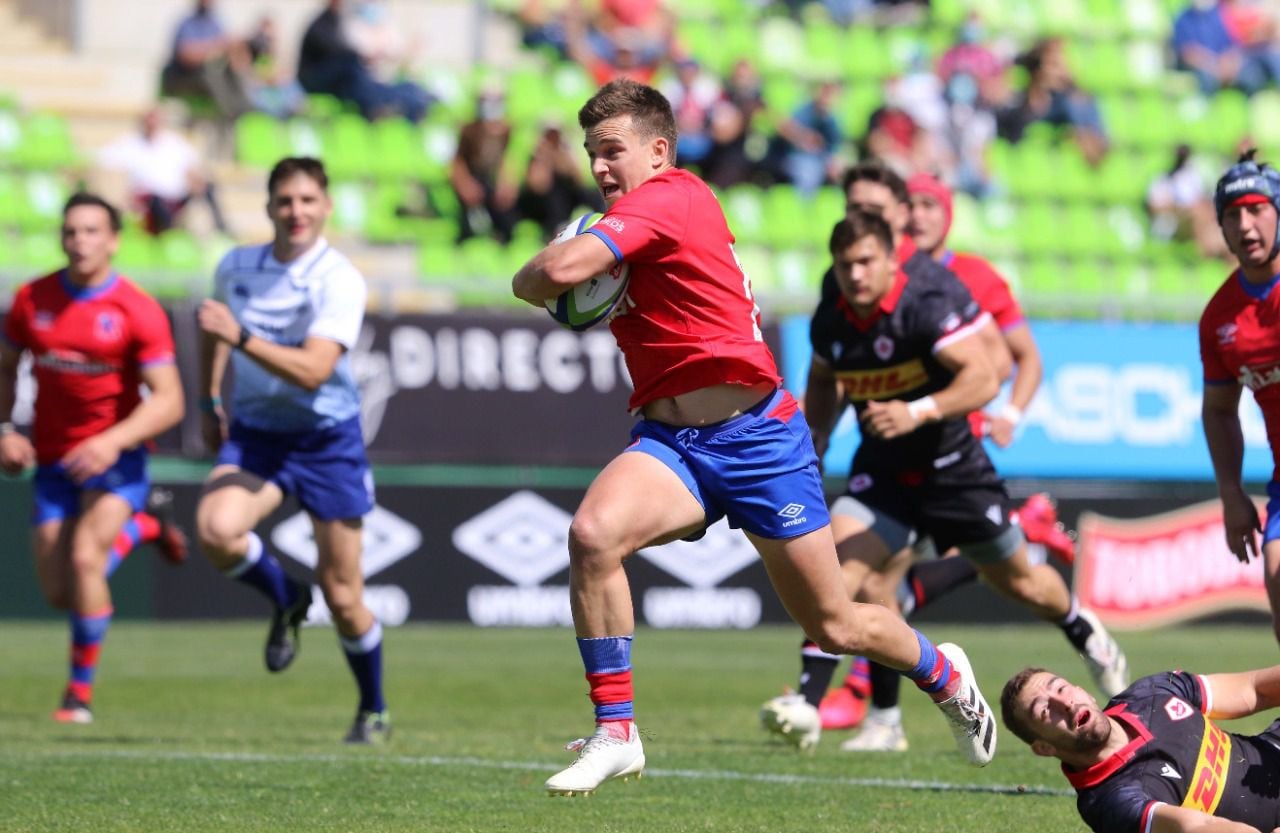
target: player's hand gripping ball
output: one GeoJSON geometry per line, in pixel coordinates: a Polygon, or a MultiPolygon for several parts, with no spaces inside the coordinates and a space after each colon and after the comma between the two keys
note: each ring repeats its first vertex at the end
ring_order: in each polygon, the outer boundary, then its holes
{"type": "MultiPolygon", "coordinates": [[[[629,265],[620,261],[608,270],[576,285],[555,298],[545,302],[552,317],[562,326],[575,331],[583,331],[610,317],[625,296],[629,278],[629,265]]],[[[584,232],[600,219],[602,214],[592,213],[575,219],[553,240],[553,244],[563,243],[584,232]]]]}

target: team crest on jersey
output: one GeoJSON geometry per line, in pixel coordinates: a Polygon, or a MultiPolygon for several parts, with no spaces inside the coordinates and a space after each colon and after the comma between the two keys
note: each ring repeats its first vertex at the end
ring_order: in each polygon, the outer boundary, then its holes
{"type": "Polygon", "coordinates": [[[857,473],[849,481],[849,492],[855,494],[865,491],[873,486],[873,481],[871,476],[865,473],[857,473]]]}
{"type": "Polygon", "coordinates": [[[945,333],[949,333],[957,329],[962,324],[960,314],[953,312],[946,316],[941,325],[941,330],[945,333]]]}
{"type": "Polygon", "coordinates": [[[1171,697],[1166,703],[1164,708],[1168,716],[1171,721],[1179,721],[1187,718],[1195,713],[1193,708],[1184,701],[1176,697],[1171,697]]]}
{"type": "Polygon", "coordinates": [[[894,349],[894,342],[889,336],[881,335],[874,340],[873,344],[873,348],[876,355],[881,361],[886,361],[893,355],[894,349]]]}
{"type": "Polygon", "coordinates": [[[33,327],[37,330],[48,330],[54,325],[55,316],[53,312],[46,310],[37,310],[33,317],[33,327]]]}
{"type": "Polygon", "coordinates": [[[993,504],[987,508],[985,515],[992,524],[997,526],[1001,524],[1003,516],[1002,508],[998,504],[993,504]]]}
{"type": "Polygon", "coordinates": [[[122,323],[118,314],[114,312],[99,312],[95,319],[94,328],[96,337],[100,340],[110,342],[120,340],[122,333],[122,323]]]}
{"type": "Polygon", "coordinates": [[[1217,328],[1216,332],[1218,339],[1218,343],[1221,347],[1235,342],[1238,326],[1233,323],[1228,323],[1217,328]]]}

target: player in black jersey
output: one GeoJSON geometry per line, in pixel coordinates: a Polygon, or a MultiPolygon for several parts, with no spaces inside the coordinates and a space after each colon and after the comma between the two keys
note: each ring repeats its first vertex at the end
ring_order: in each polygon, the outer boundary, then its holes
{"type": "Polygon", "coordinates": [[[1077,807],[1083,820],[1098,833],[1171,833],[1175,831],[1272,831],[1280,828],[1280,719],[1255,736],[1223,732],[1213,720],[1240,718],[1280,706],[1280,666],[1242,673],[1195,675],[1179,671],[1143,677],[1101,708],[1089,692],[1042,668],[1026,668],[1006,683],[1001,699],[1004,724],[1039,755],[1060,758],[1064,774],[1077,792],[1077,807]]]}
{"type": "MultiPolygon", "coordinates": [[[[836,418],[849,403],[854,407],[864,435],[853,461],[848,489],[831,507],[832,524],[848,592],[856,596],[871,573],[884,567],[894,555],[910,547],[917,535],[930,535],[941,552],[956,546],[997,590],[1027,606],[1037,617],[1058,623],[1109,693],[1118,693],[1126,685],[1124,656],[1096,618],[1079,608],[1059,574],[1050,567],[1028,563],[1022,531],[1009,520],[1009,496],[981,444],[969,428],[966,416],[993,398],[998,382],[978,333],[991,316],[981,310],[963,285],[946,270],[909,276],[894,257],[892,232],[884,217],[857,210],[834,228],[830,243],[840,295],[821,302],[810,325],[814,353],[805,396],[805,410],[819,456],[823,453],[836,418]]],[[[815,745],[822,729],[816,707],[835,669],[835,659],[807,643],[802,651],[800,692],[768,700],[761,712],[762,723],[803,749],[815,745]]],[[[859,598],[894,606],[891,598],[859,598]]]]}

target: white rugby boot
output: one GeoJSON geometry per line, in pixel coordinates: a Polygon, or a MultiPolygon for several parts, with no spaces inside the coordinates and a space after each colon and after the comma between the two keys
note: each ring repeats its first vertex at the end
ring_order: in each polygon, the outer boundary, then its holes
{"type": "Polygon", "coordinates": [[[936,704],[944,714],[959,749],[974,766],[983,766],[989,764],[995,754],[997,739],[996,725],[990,708],[978,687],[967,655],[959,646],[951,643],[937,645],[937,650],[945,656],[960,675],[960,690],[952,697],[936,704]]]}
{"type": "Polygon", "coordinates": [[[1089,623],[1093,632],[1087,640],[1085,651],[1080,652],[1099,690],[1109,699],[1118,695],[1129,686],[1127,660],[1123,652],[1093,612],[1082,608],[1077,614],[1089,623]]]}
{"type": "Polygon", "coordinates": [[[759,715],[763,728],[780,736],[801,751],[809,751],[816,747],[821,737],[821,718],[818,709],[806,701],[801,694],[789,692],[766,701],[761,708],[759,715]]]}
{"type": "Polygon", "coordinates": [[[575,762],[546,781],[545,787],[549,794],[568,796],[590,794],[606,780],[620,778],[625,781],[632,776],[641,777],[646,762],[642,744],[635,722],[627,722],[624,738],[618,736],[617,724],[599,724],[591,737],[578,739],[568,744],[565,749],[579,753],[575,762]]]}
{"type": "Polygon", "coordinates": [[[840,749],[849,752],[906,752],[909,747],[902,724],[900,709],[878,709],[873,706],[869,710],[861,726],[856,733],[841,744],[840,749]]]}

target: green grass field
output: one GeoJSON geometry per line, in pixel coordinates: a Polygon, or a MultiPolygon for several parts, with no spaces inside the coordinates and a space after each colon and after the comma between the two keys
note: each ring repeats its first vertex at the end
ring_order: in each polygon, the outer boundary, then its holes
{"type": "MultiPolygon", "coordinates": [[[[640,632],[635,649],[637,709],[650,769],[640,781],[608,783],[591,798],[549,799],[540,788],[544,779],[571,759],[562,744],[591,730],[591,712],[572,635],[565,631],[485,630],[455,626],[416,626],[387,632],[387,682],[396,735],[385,749],[352,749],[339,742],[354,712],[355,693],[332,631],[304,630],[302,655],[288,672],[274,677],[261,668],[262,623],[160,625],[123,622],[112,628],[100,667],[93,726],[61,726],[48,719],[64,681],[65,629],[56,623],[3,623],[0,645],[0,829],[7,831],[272,831],[614,831],[630,833],[689,831],[1065,831],[1082,829],[1055,762],[1035,757],[1007,732],[992,766],[973,770],[954,751],[946,726],[921,694],[903,688],[910,752],[854,757],[837,749],[843,733],[829,733],[815,754],[802,756],[764,735],[755,716],[761,702],[795,680],[798,631],[767,627],[750,632],[640,632]]],[[[1180,629],[1122,636],[1136,675],[1177,667],[1200,671],[1238,670],[1275,662],[1275,646],[1266,625],[1180,629]]],[[[930,635],[965,645],[989,699],[996,700],[1003,680],[1029,661],[1081,676],[1082,667],[1058,634],[1048,627],[969,628],[932,625],[930,635]]],[[[1257,730],[1268,721],[1258,716],[1231,728],[1257,730]]]]}

